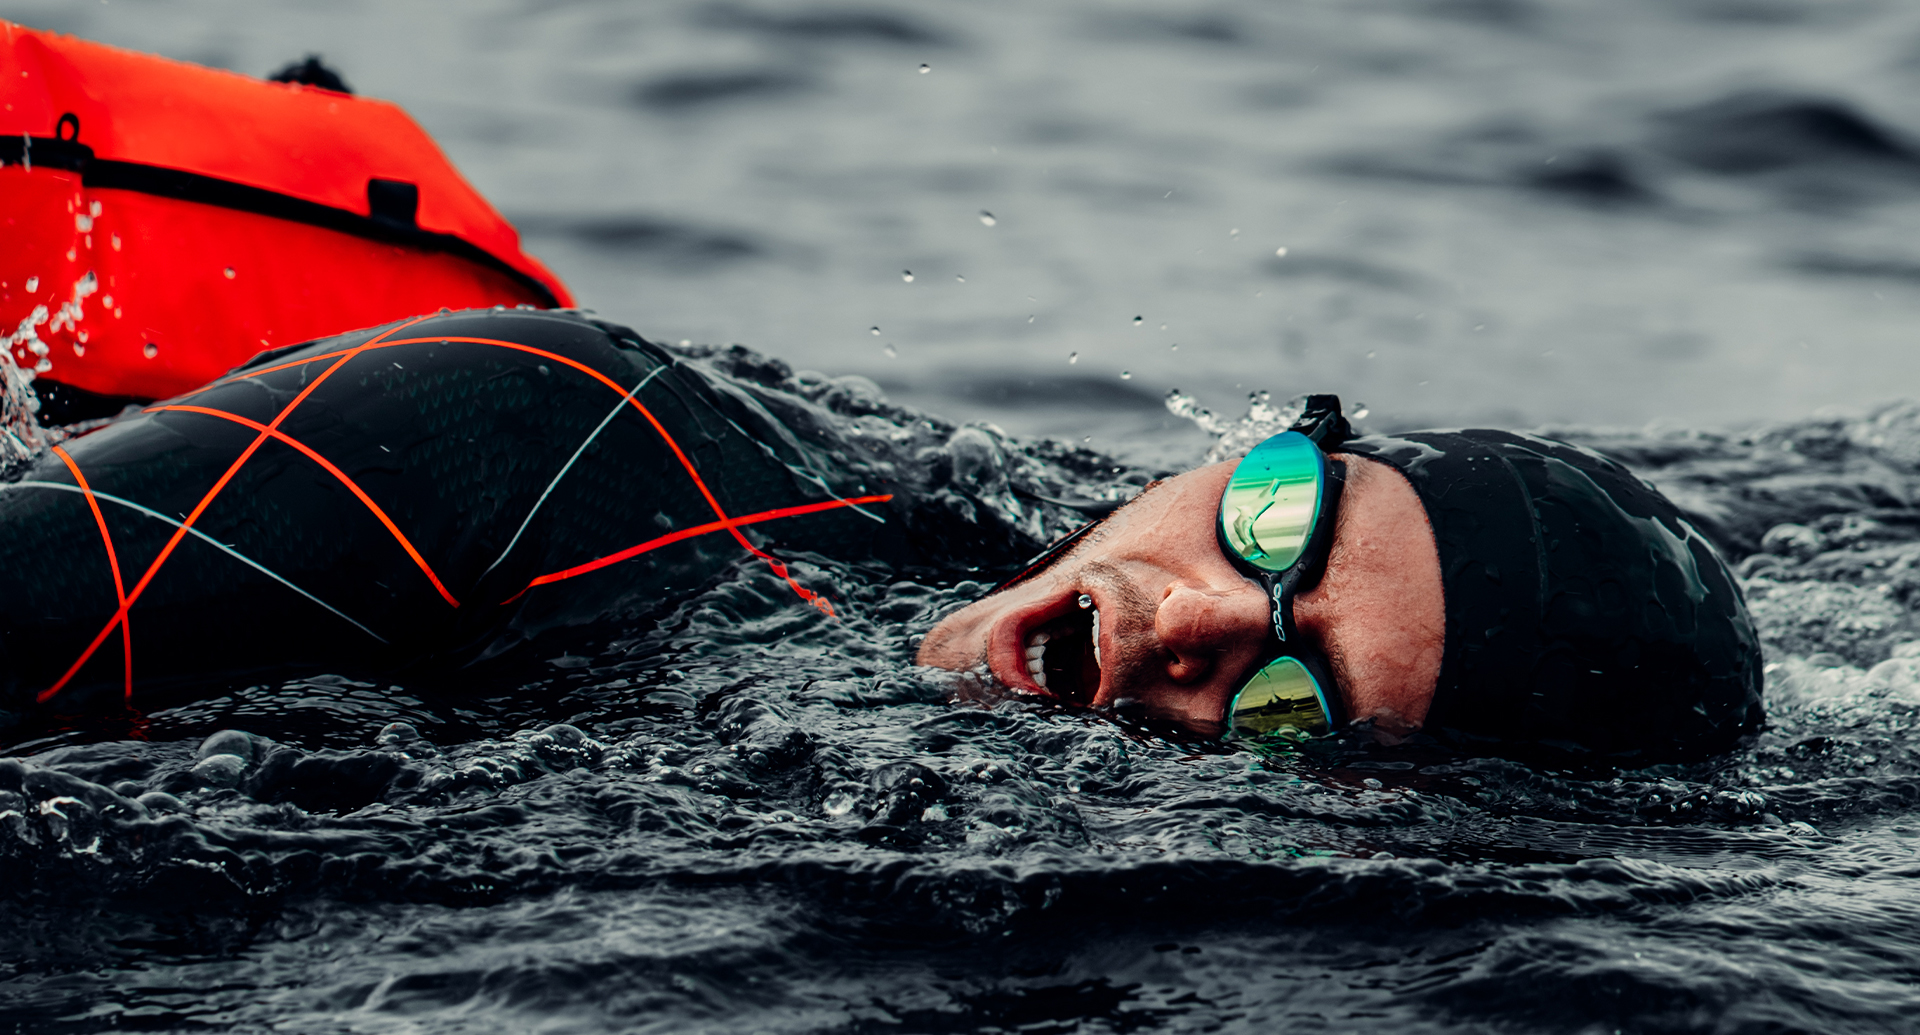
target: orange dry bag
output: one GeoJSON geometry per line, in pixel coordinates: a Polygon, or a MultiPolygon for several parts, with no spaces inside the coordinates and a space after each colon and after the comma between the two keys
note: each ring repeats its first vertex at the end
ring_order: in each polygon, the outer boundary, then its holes
{"type": "Polygon", "coordinates": [[[521,251],[517,232],[457,172],[427,134],[394,104],[318,87],[268,82],[0,22],[0,334],[20,367],[38,372],[40,395],[71,417],[116,410],[124,400],[166,397],[207,383],[259,351],[439,309],[502,305],[571,306],[566,289],[543,265],[521,251]]]}

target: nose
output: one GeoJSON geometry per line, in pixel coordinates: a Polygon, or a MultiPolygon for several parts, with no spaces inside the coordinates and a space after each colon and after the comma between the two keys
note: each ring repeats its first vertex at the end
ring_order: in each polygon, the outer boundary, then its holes
{"type": "Polygon", "coordinates": [[[1154,634],[1169,657],[1165,667],[1168,677],[1177,684],[1189,684],[1205,678],[1223,655],[1240,645],[1255,643],[1264,636],[1271,617],[1266,593],[1254,583],[1243,580],[1238,586],[1222,587],[1176,582],[1168,588],[1155,611],[1154,634]]]}

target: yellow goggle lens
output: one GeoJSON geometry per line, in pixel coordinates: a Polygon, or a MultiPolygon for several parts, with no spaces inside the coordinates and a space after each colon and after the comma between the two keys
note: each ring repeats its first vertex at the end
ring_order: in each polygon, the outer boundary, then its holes
{"type": "Polygon", "coordinates": [[[1320,735],[1330,732],[1327,707],[1322,689],[1306,666],[1294,658],[1282,657],[1266,665],[1250,679],[1230,704],[1228,710],[1229,736],[1238,739],[1263,738],[1284,731],[1307,735],[1320,735]]]}

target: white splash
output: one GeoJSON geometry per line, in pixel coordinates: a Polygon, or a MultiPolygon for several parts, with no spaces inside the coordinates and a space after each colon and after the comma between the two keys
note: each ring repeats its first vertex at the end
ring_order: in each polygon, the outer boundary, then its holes
{"type": "Polygon", "coordinates": [[[46,305],[38,305],[25,317],[21,319],[12,332],[0,336],[0,466],[8,466],[29,459],[60,438],[41,426],[36,417],[41,405],[31,385],[36,375],[52,370],[51,347],[41,334],[49,336],[70,331],[79,342],[86,339],[78,324],[85,318],[84,303],[100,289],[96,275],[90,270],[73,283],[69,299],[51,311],[46,305]],[[34,359],[32,369],[24,369],[16,359],[16,351],[23,351],[34,359]]]}
{"type": "Polygon", "coordinates": [[[1166,409],[1175,415],[1191,421],[1218,440],[1208,451],[1204,462],[1209,464],[1239,457],[1265,439],[1288,429],[1304,412],[1307,395],[1300,395],[1279,406],[1272,404],[1270,393],[1264,390],[1250,393],[1247,412],[1237,420],[1224,420],[1205,407],[1191,394],[1173,388],[1165,397],[1166,409]]]}

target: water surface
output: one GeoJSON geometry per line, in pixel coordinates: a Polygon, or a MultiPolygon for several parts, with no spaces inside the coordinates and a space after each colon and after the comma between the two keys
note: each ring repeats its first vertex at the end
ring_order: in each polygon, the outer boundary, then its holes
{"type": "Polygon", "coordinates": [[[1380,429],[1465,421],[1550,426],[1623,458],[1699,514],[1736,560],[1769,651],[1769,728],[1752,748],[1696,766],[1572,771],[1341,742],[1269,761],[1175,741],[1098,716],[1016,702],[948,703],[951,683],[908,662],[929,623],[980,590],[963,568],[915,582],[802,557],[800,577],[832,587],[843,621],[800,608],[760,566],[744,565],[655,623],[587,628],[567,648],[464,679],[367,682],[324,672],[2,748],[0,752],[0,1028],[19,1031],[890,1031],[1908,1032],[1920,1006],[1920,764],[1913,727],[1920,712],[1920,407],[1880,401],[1913,394],[1920,217],[1919,12],[1888,0],[1509,0],[1172,4],[347,3],[113,2],[0,5],[7,17],[257,74],[318,50],[359,90],[404,103],[592,307],[666,341],[745,342],[803,368],[866,376],[929,414],[993,421],[1016,438],[888,411],[844,418],[910,448],[993,457],[954,493],[1039,527],[1062,517],[1022,509],[1014,484],[1112,493],[1198,459],[1211,439],[1160,404],[1177,387],[1231,419],[1252,389],[1340,391],[1380,429]]]}

